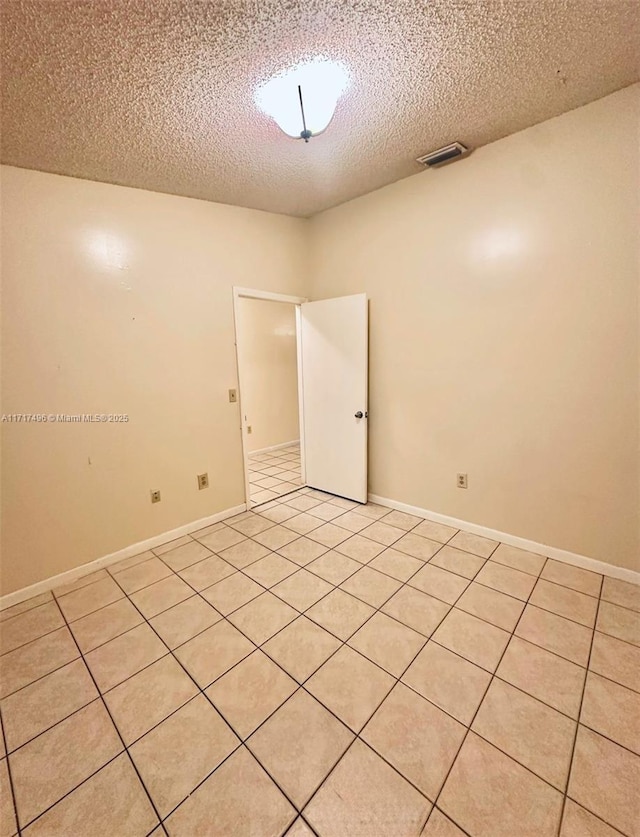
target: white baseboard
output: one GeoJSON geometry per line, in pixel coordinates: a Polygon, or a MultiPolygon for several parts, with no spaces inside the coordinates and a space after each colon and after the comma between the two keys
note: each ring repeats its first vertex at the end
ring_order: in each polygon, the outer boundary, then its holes
{"type": "Polygon", "coordinates": [[[152,537],[59,574],[35,583],[29,586],[0,597],[0,609],[4,609],[59,586],[63,584],[68,584],[98,570],[166,543],[175,539],[246,511],[248,505],[245,503],[189,523],[175,529],[152,537]]]}
{"type": "Polygon", "coordinates": [[[617,566],[568,551],[533,541],[466,521],[375,495],[369,493],[368,498],[370,502],[418,516],[481,536],[532,552],[594,572],[640,585],[640,572],[617,566]]]}
{"type": "Polygon", "coordinates": [[[247,452],[249,456],[256,454],[260,454],[274,451],[279,450],[293,445],[300,444],[300,439],[294,440],[271,446],[247,452]]]}

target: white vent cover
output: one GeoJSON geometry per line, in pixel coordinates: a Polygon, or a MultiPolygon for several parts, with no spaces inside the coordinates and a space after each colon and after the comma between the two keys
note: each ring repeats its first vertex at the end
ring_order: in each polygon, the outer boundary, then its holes
{"type": "Polygon", "coordinates": [[[458,141],[417,158],[417,162],[429,167],[437,167],[453,161],[469,153],[469,149],[458,141]]]}

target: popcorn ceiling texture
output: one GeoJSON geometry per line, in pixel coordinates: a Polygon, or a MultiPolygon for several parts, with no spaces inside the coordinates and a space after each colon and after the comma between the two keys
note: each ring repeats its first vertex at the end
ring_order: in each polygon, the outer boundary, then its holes
{"type": "Polygon", "coordinates": [[[475,148],[625,87],[639,78],[640,4],[633,0],[272,0],[3,0],[2,5],[2,161],[7,164],[306,217],[421,170],[414,157],[456,139],[475,148]],[[307,144],[287,138],[252,102],[256,84],[301,59],[320,54],[347,62],[353,79],[327,132],[307,144]]]}

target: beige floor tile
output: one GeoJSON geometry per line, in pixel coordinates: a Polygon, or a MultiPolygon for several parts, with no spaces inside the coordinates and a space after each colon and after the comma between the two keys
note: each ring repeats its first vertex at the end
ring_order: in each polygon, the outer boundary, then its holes
{"type": "Polygon", "coordinates": [[[413,533],[421,536],[433,541],[443,544],[447,543],[458,531],[456,528],[429,520],[423,520],[420,524],[413,529],[413,533]]]}
{"type": "Polygon", "coordinates": [[[306,614],[311,619],[342,640],[348,639],[374,612],[374,608],[347,593],[342,590],[336,589],[309,609],[306,614]]]}
{"type": "Polygon", "coordinates": [[[193,537],[210,550],[217,553],[245,541],[246,537],[241,533],[221,523],[215,525],[214,529],[205,534],[199,533],[194,533],[193,537]]]}
{"type": "Polygon", "coordinates": [[[155,555],[159,557],[176,549],[179,547],[186,545],[193,542],[192,538],[188,535],[186,535],[155,547],[151,550],[155,555]]]}
{"type": "Polygon", "coordinates": [[[314,837],[314,834],[301,817],[299,817],[294,824],[286,833],[286,837],[314,837]]]}
{"type": "Polygon", "coordinates": [[[383,606],[382,611],[425,636],[429,637],[449,612],[450,606],[441,601],[418,590],[404,586],[383,606]]]}
{"type": "Polygon", "coordinates": [[[234,627],[225,620],[217,623],[178,648],[175,652],[175,656],[184,666],[201,688],[205,688],[254,650],[255,646],[234,627]]]}
{"type": "Polygon", "coordinates": [[[112,574],[120,587],[129,595],[161,579],[171,575],[172,572],[159,558],[153,557],[126,570],[117,572],[112,571],[112,574]]]}
{"type": "Polygon", "coordinates": [[[328,502],[340,508],[344,511],[348,511],[353,510],[359,511],[359,510],[363,504],[341,497],[330,495],[328,502]]]}
{"type": "Polygon", "coordinates": [[[427,564],[408,581],[409,585],[449,604],[453,604],[457,601],[469,584],[469,580],[443,569],[427,564]]]}
{"type": "Polygon", "coordinates": [[[321,501],[303,495],[300,495],[289,498],[286,502],[288,506],[302,512],[306,512],[321,505],[321,501]]]}
{"type": "Polygon", "coordinates": [[[615,830],[591,813],[568,798],[566,800],[560,837],[619,837],[620,832],[615,830]]]}
{"type": "Polygon", "coordinates": [[[0,653],[4,654],[11,651],[63,626],[65,622],[56,603],[51,601],[0,623],[0,653]]]}
{"type": "Polygon", "coordinates": [[[559,826],[562,807],[562,794],[473,733],[469,733],[438,800],[439,807],[468,833],[480,837],[555,837],[559,826]]]}
{"type": "Polygon", "coordinates": [[[276,550],[297,539],[300,535],[281,525],[276,525],[260,533],[253,536],[254,540],[272,550],[276,550]]]}
{"type": "Polygon", "coordinates": [[[175,572],[179,572],[194,564],[199,562],[212,555],[211,551],[197,541],[189,539],[187,543],[181,545],[169,551],[161,553],[162,561],[175,572]]]}
{"type": "Polygon", "coordinates": [[[103,693],[117,685],[158,659],[168,653],[167,648],[147,624],[142,624],[88,653],[85,658],[99,688],[103,693]]]}
{"type": "Polygon", "coordinates": [[[191,537],[199,541],[202,541],[204,537],[216,532],[225,530],[228,527],[222,522],[217,522],[192,533],[191,532],[191,537]]]}
{"type": "Polygon", "coordinates": [[[123,754],[112,761],[48,811],[22,833],[27,837],[62,837],[85,834],[90,823],[91,837],[111,837],[129,835],[135,837],[149,834],[158,820],[140,781],[127,755],[123,754]]]}
{"type": "Polygon", "coordinates": [[[635,837],[640,833],[640,796],[637,791],[640,786],[640,757],[584,727],[579,725],[568,791],[571,798],[625,834],[635,837]]]}
{"type": "Polygon", "coordinates": [[[328,502],[324,502],[312,508],[308,513],[326,522],[335,520],[344,514],[344,510],[328,502]]]}
{"type": "Polygon", "coordinates": [[[226,521],[227,525],[242,533],[244,536],[253,537],[273,527],[275,522],[258,514],[249,513],[238,517],[243,519],[233,519],[226,521]]]}
{"type": "Polygon", "coordinates": [[[550,558],[546,563],[540,577],[548,581],[571,588],[582,593],[597,597],[599,596],[603,578],[602,575],[555,560],[550,558]]]}
{"type": "Polygon", "coordinates": [[[431,560],[431,565],[439,567],[472,580],[485,563],[485,559],[464,551],[445,545],[437,552],[431,560]]]}
{"type": "Polygon", "coordinates": [[[421,568],[424,566],[424,562],[393,549],[389,548],[373,559],[368,566],[399,580],[405,582],[421,568]]]}
{"type": "Polygon", "coordinates": [[[199,595],[192,596],[151,619],[150,624],[169,648],[173,650],[222,619],[221,615],[199,595]]]}
{"type": "Polygon", "coordinates": [[[194,837],[198,835],[234,835],[245,835],[254,837],[280,837],[295,818],[296,811],[250,753],[243,747],[238,750],[197,789],[167,820],[166,825],[170,837],[194,837]]]}
{"type": "Polygon", "coordinates": [[[333,589],[332,585],[315,575],[302,568],[296,567],[297,572],[272,588],[272,592],[297,610],[305,611],[333,589]]]}
{"type": "Polygon", "coordinates": [[[333,548],[350,538],[352,534],[349,530],[345,529],[328,522],[308,532],[307,536],[312,540],[316,541],[329,548],[333,548]]]}
{"type": "Polygon", "coordinates": [[[155,557],[154,553],[150,550],[129,557],[109,566],[107,571],[112,575],[135,566],[155,557]]]}
{"type": "Polygon", "coordinates": [[[489,560],[476,576],[475,581],[498,591],[519,599],[526,601],[536,583],[536,578],[528,574],[489,560]]]}
{"type": "Polygon", "coordinates": [[[544,609],[552,612],[590,628],[594,627],[599,601],[595,598],[540,578],[537,583],[530,598],[530,603],[544,609]]]}
{"type": "Polygon", "coordinates": [[[477,583],[472,583],[464,592],[456,604],[457,608],[480,618],[498,627],[508,631],[513,631],[524,608],[524,602],[477,583]]]}
{"type": "Polygon", "coordinates": [[[79,652],[71,634],[67,628],[62,628],[0,657],[0,699],[10,694],[71,661],[79,656],[79,652]]]}
{"type": "Polygon", "coordinates": [[[269,508],[268,504],[265,506],[261,506],[259,516],[275,523],[282,523],[288,520],[291,520],[297,516],[302,516],[300,511],[279,503],[275,503],[273,507],[269,508]]]}
{"type": "Polygon", "coordinates": [[[376,608],[380,607],[402,586],[400,582],[384,574],[365,566],[355,574],[340,585],[341,589],[362,600],[376,608]]]}
{"type": "Polygon", "coordinates": [[[496,668],[510,638],[510,634],[503,630],[463,611],[453,608],[433,634],[433,640],[492,673],[496,668]]]}
{"type": "Polygon", "coordinates": [[[249,748],[298,808],[303,807],[353,740],[355,735],[312,697],[301,689],[277,711],[247,742],[249,748]]]}
{"type": "Polygon", "coordinates": [[[70,628],[82,652],[86,653],[135,627],[144,621],[143,617],[127,598],[123,598],[71,623],[70,628]]]}
{"type": "Polygon", "coordinates": [[[543,779],[564,792],[567,783],[577,723],[525,693],[498,679],[493,679],[472,725],[474,731],[543,779]]]}
{"type": "Polygon", "coordinates": [[[582,666],[587,666],[593,633],[591,629],[550,612],[528,604],[515,631],[516,635],[582,666]]]}
{"type": "Polygon", "coordinates": [[[326,660],[341,644],[339,640],[315,623],[305,617],[301,616],[264,644],[263,650],[299,682],[303,682],[326,661],[326,660]]]}
{"type": "Polygon", "coordinates": [[[260,650],[258,649],[220,678],[205,692],[241,739],[245,739],[298,688],[298,684],[260,650]]]}
{"type": "Polygon", "coordinates": [[[390,510],[388,507],[383,506],[370,502],[362,504],[358,507],[358,513],[374,520],[380,519],[389,514],[390,510]]]}
{"type": "Polygon", "coordinates": [[[517,637],[513,637],[497,670],[497,675],[513,685],[573,718],[577,718],[579,710],[586,671],[575,664],[539,647],[517,637]]]}
{"type": "Polygon", "coordinates": [[[145,785],[149,792],[161,816],[164,817],[186,798],[239,744],[239,740],[203,695],[198,695],[135,743],[129,751],[145,785]]]}
{"type": "MultiPolygon", "coordinates": [[[[58,603],[67,621],[71,622],[124,597],[124,594],[118,585],[110,578],[106,578],[60,597],[58,603]]],[[[171,572],[165,567],[166,573],[171,572]]]]}
{"type": "Polygon", "coordinates": [[[263,594],[229,615],[229,620],[256,644],[260,645],[297,617],[298,612],[269,592],[263,594]]]}
{"type": "Polygon", "coordinates": [[[401,683],[398,683],[363,730],[361,736],[366,742],[427,796],[432,801],[436,799],[466,733],[466,727],[401,683]]]}
{"type": "Polygon", "coordinates": [[[248,567],[244,570],[245,574],[264,587],[269,588],[277,584],[299,570],[299,566],[293,562],[275,553],[271,553],[248,567]]]}
{"type": "Polygon", "coordinates": [[[384,517],[383,522],[388,525],[401,529],[406,532],[410,531],[423,522],[424,518],[396,510],[392,510],[384,517]]]}
{"type": "Polygon", "coordinates": [[[131,601],[145,617],[149,619],[192,596],[193,592],[192,588],[176,575],[172,575],[136,592],[131,595],[131,601]]]}
{"type": "Polygon", "coordinates": [[[350,648],[343,646],[306,682],[306,689],[355,732],[359,732],[393,686],[394,679],[375,665],[350,648]]]}
{"type": "MultiPolygon", "coordinates": [[[[236,572],[235,568],[217,555],[212,556],[190,566],[179,572],[180,578],[196,591],[200,591],[233,574],[236,572]]],[[[244,546],[244,543],[238,546],[244,546]]]]}
{"type": "Polygon", "coordinates": [[[170,654],[154,663],[105,694],[105,701],[112,717],[126,745],[129,745],[139,738],[198,693],[198,688],[175,659],[170,654]]]}
{"type": "Polygon", "coordinates": [[[308,564],[307,563],[306,569],[332,584],[337,585],[356,572],[361,567],[360,563],[338,553],[334,551],[330,551],[308,564]]]}
{"type": "Polygon", "coordinates": [[[49,602],[53,600],[53,595],[51,591],[48,591],[39,595],[0,610],[0,623],[15,616],[28,611],[42,604],[49,602]]]}
{"type": "Polygon", "coordinates": [[[470,724],[491,679],[491,674],[435,643],[429,642],[419,654],[402,678],[402,682],[406,684],[464,724],[470,724]]]}
{"type": "Polygon", "coordinates": [[[486,559],[493,553],[498,546],[498,542],[487,538],[462,531],[455,534],[448,543],[449,546],[469,552],[486,559]]]}
{"type": "Polygon", "coordinates": [[[412,532],[411,531],[394,543],[394,549],[426,562],[433,557],[442,546],[442,544],[428,539],[412,532]]]}
{"type": "Polygon", "coordinates": [[[634,610],[640,611],[640,585],[627,582],[617,579],[605,577],[603,582],[602,595],[602,600],[624,607],[634,610]]]}
{"type": "Polygon", "coordinates": [[[640,694],[589,671],[587,677],[580,719],[581,723],[640,755],[640,694]]]}
{"type": "Polygon", "coordinates": [[[225,616],[263,593],[265,589],[242,573],[238,572],[202,591],[201,595],[225,616]]]}
{"type": "Polygon", "coordinates": [[[17,825],[7,764],[7,760],[3,758],[0,762],[0,833],[1,837],[13,837],[17,832],[17,825]]]}
{"type": "Polygon", "coordinates": [[[96,700],[23,746],[9,757],[11,771],[20,825],[24,826],[114,757],[124,748],[101,700],[96,700]]]}
{"type": "Polygon", "coordinates": [[[318,792],[304,810],[304,816],[318,833],[324,835],[363,835],[417,837],[431,809],[431,804],[415,789],[368,747],[357,740],[350,748],[318,792]]]}
{"type": "Polygon", "coordinates": [[[640,692],[640,649],[633,645],[596,631],[594,635],[593,645],[589,665],[590,669],[614,681],[640,692]]]}
{"type": "Polygon", "coordinates": [[[370,525],[371,521],[368,517],[358,514],[357,511],[348,511],[334,520],[335,524],[354,533],[358,533],[363,529],[370,525]]]}
{"type": "Polygon", "coordinates": [[[386,546],[390,546],[406,534],[404,529],[393,526],[381,521],[377,521],[372,524],[361,531],[362,535],[370,539],[380,543],[386,546]]]}
{"type": "Polygon", "coordinates": [[[326,524],[323,520],[308,513],[304,513],[296,514],[294,510],[284,507],[287,513],[292,513],[292,515],[283,519],[284,525],[299,535],[304,535],[326,524]]]}
{"type": "Polygon", "coordinates": [[[598,613],[597,630],[601,632],[640,647],[640,613],[606,602],[601,602],[598,613]]]}
{"type": "Polygon", "coordinates": [[[396,677],[400,677],[426,641],[425,637],[419,634],[397,621],[382,613],[376,613],[349,640],[349,645],[396,677]]]}
{"type": "Polygon", "coordinates": [[[501,543],[491,555],[490,560],[512,568],[532,575],[539,576],[547,560],[545,556],[505,544],[501,543]]]}
{"type": "Polygon", "coordinates": [[[466,837],[465,833],[458,828],[451,820],[434,807],[425,828],[421,833],[421,837],[466,837]]]}
{"type": "Polygon", "coordinates": [[[301,537],[279,549],[277,552],[300,566],[305,566],[315,559],[327,552],[327,547],[305,537],[301,537]]]}
{"type": "Polygon", "coordinates": [[[361,564],[366,564],[386,549],[384,545],[377,543],[357,534],[356,534],[337,546],[335,550],[340,553],[357,561],[361,564]]]}
{"type": "Polygon", "coordinates": [[[12,751],[97,698],[98,692],[83,661],[78,659],[49,674],[1,701],[2,716],[8,749],[12,751]]]}

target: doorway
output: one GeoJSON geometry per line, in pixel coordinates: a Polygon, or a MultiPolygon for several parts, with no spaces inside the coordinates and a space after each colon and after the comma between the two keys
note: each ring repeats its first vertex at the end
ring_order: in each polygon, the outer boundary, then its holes
{"type": "Polygon", "coordinates": [[[365,294],[309,302],[302,298],[234,287],[234,309],[246,499],[248,508],[274,501],[305,486],[362,503],[367,503],[368,375],[368,302],[365,294]]]}

